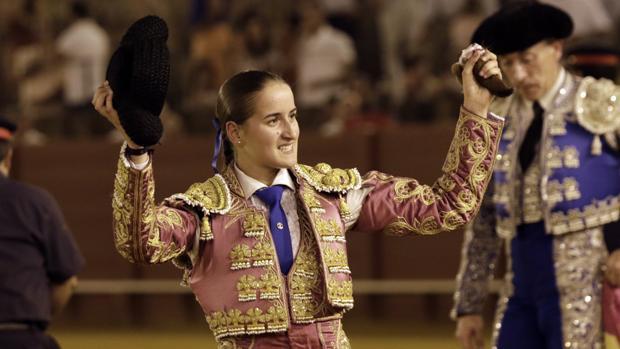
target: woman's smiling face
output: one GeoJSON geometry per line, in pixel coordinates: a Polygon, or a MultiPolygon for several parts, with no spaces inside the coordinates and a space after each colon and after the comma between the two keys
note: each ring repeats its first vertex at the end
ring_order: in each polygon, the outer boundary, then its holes
{"type": "Polygon", "coordinates": [[[297,112],[292,91],[288,84],[281,81],[270,81],[252,97],[253,113],[244,123],[238,126],[238,143],[234,144],[237,164],[244,170],[257,170],[261,172],[268,170],[272,171],[284,168],[289,168],[297,164],[299,129],[297,118],[297,112]]]}

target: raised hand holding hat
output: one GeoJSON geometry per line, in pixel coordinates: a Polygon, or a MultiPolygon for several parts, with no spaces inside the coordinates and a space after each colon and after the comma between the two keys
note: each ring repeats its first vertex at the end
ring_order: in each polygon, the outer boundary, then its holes
{"type": "MultiPolygon", "coordinates": [[[[144,147],[155,145],[161,137],[163,132],[163,127],[159,116],[164,104],[168,86],[170,69],[168,49],[166,45],[168,34],[168,29],[164,20],[155,16],[147,16],[133,23],[123,37],[119,47],[113,54],[108,67],[106,76],[109,83],[109,88],[113,91],[112,100],[113,107],[118,113],[119,124],[117,128],[121,127],[125,135],[136,145],[144,147]]],[[[105,104],[105,97],[97,109],[101,114],[103,109],[109,109],[105,104]]],[[[93,102],[97,108],[95,95],[93,102]]]]}
{"type": "MultiPolygon", "coordinates": [[[[474,78],[479,85],[487,89],[492,94],[499,97],[506,97],[512,94],[513,90],[507,81],[503,78],[501,74],[494,74],[487,77],[482,76],[481,72],[486,62],[483,60],[477,60],[473,68],[474,78]]],[[[462,78],[463,68],[468,59],[477,51],[486,51],[483,47],[477,44],[472,44],[462,51],[458,61],[451,66],[451,71],[462,84],[462,78]]]]}

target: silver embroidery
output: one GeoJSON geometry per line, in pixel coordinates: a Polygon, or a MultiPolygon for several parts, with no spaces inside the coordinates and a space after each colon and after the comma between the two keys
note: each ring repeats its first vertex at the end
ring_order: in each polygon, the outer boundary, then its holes
{"type": "Polygon", "coordinates": [[[489,282],[492,278],[502,241],[495,232],[495,215],[493,202],[489,199],[494,194],[488,191],[482,203],[479,214],[474,221],[466,226],[465,239],[462,250],[460,270],[457,276],[457,287],[454,297],[455,305],[450,316],[456,318],[458,314],[469,313],[481,313],[488,291],[489,282]]]}
{"type": "Polygon", "coordinates": [[[602,344],[601,301],[602,287],[601,283],[602,277],[601,268],[606,258],[607,254],[603,239],[602,229],[597,228],[558,236],[554,240],[554,256],[562,317],[564,348],[581,349],[601,348],[602,344]]]}

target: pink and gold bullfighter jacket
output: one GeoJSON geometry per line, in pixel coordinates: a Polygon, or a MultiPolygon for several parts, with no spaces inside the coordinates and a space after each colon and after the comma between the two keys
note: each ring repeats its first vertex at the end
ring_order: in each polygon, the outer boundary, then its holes
{"type": "Polygon", "coordinates": [[[336,169],[323,162],[313,167],[299,164],[289,170],[295,181],[301,238],[299,249],[288,277],[281,274],[268,222],[268,213],[255,207],[247,200],[231,166],[203,182],[191,185],[186,192],[173,195],[159,204],[155,204],[153,172],[151,165],[141,170],[134,169],[122,152],[115,181],[113,201],[114,237],[117,251],[130,262],[159,263],[170,261],[185,269],[185,280],[192,289],[206,316],[207,322],[217,339],[232,336],[285,332],[291,323],[300,324],[341,318],[343,313],[353,307],[352,279],[347,258],[345,226],[353,226],[353,231],[384,232],[392,235],[433,234],[456,229],[472,219],[476,213],[490,178],[503,122],[492,115],[485,119],[469,113],[462,109],[454,137],[440,178],[431,186],[423,185],[412,179],[392,176],[373,171],[362,177],[356,169],[336,169]],[[366,194],[360,210],[353,216],[347,204],[347,193],[363,189],[366,194]]]}

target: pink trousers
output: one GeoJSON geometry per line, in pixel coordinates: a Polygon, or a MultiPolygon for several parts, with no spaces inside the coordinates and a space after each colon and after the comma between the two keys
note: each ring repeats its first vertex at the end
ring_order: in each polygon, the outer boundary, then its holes
{"type": "Polygon", "coordinates": [[[340,320],[331,320],[304,325],[297,325],[293,324],[286,333],[278,334],[268,334],[252,336],[230,337],[218,340],[218,349],[265,349],[269,348],[304,349],[350,349],[349,341],[342,328],[340,320]]]}

